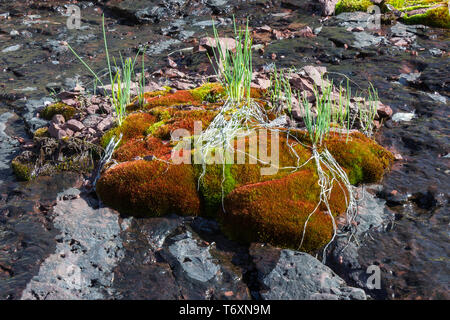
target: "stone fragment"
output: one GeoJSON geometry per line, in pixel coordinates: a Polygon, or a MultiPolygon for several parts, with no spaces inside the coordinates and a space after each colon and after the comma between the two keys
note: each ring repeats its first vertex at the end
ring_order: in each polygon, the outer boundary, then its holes
{"type": "Polygon", "coordinates": [[[70,119],[68,122],[67,120],[66,127],[69,129],[73,131],[79,131],[83,130],[85,126],[79,121],[74,119],[70,119]]]}

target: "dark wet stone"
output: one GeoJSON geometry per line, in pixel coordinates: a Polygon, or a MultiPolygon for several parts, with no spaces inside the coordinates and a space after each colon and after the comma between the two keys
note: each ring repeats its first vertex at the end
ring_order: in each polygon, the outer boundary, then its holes
{"type": "Polygon", "coordinates": [[[64,299],[105,299],[112,293],[108,290],[113,280],[113,267],[123,256],[122,243],[119,237],[120,227],[118,214],[114,210],[106,208],[94,208],[89,204],[94,200],[83,197],[78,197],[74,199],[58,201],[54,209],[53,225],[62,233],[56,237],[57,241],[55,252],[46,259],[40,267],[39,273],[30,281],[22,294],[22,299],[36,299],[41,300],[64,299]]]}
{"type": "Polygon", "coordinates": [[[338,237],[332,245],[327,258],[327,264],[349,284],[362,288],[372,296],[379,298],[386,297],[386,283],[382,283],[382,287],[378,289],[371,288],[367,281],[371,274],[367,272],[367,267],[374,263],[371,261],[366,261],[362,260],[359,254],[360,249],[364,247],[366,241],[374,234],[383,233],[391,227],[394,217],[393,213],[387,210],[384,205],[385,201],[376,197],[372,194],[381,188],[381,186],[371,186],[370,192],[359,189],[358,193],[361,199],[358,203],[358,213],[355,219],[357,226],[351,230],[342,230],[342,235],[338,237]]]}
{"type": "Polygon", "coordinates": [[[144,219],[131,219],[129,227],[121,233],[124,243],[125,255],[115,270],[114,290],[117,298],[158,299],[249,299],[249,293],[237,266],[232,263],[217,245],[209,244],[200,238],[189,226],[192,219],[175,216],[144,219]]]}
{"type": "Polygon", "coordinates": [[[352,299],[365,300],[366,296],[362,289],[348,287],[345,282],[329,268],[307,253],[284,249],[277,249],[267,245],[255,244],[250,251],[255,263],[258,274],[258,279],[262,288],[260,292],[261,299],[278,300],[348,300],[352,299]]]}
{"type": "Polygon", "coordinates": [[[25,124],[29,130],[30,134],[37,129],[47,125],[47,121],[44,119],[36,117],[37,111],[38,110],[46,105],[53,103],[53,99],[46,97],[39,100],[30,100],[26,102],[24,110],[22,114],[25,124]]]}
{"type": "Polygon", "coordinates": [[[79,177],[75,175],[67,174],[63,178],[60,176],[39,178],[31,183],[5,186],[1,187],[0,206],[0,252],[0,269],[8,269],[0,274],[0,299],[20,299],[23,290],[34,275],[38,274],[41,264],[50,254],[54,253],[56,246],[55,238],[59,231],[53,227],[52,218],[52,209],[57,193],[72,185],[78,185],[79,177]]]}

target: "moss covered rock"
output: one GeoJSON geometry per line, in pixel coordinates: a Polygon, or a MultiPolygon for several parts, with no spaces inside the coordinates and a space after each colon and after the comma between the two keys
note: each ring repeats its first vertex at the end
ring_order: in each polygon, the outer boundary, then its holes
{"type": "MultiPolygon", "coordinates": [[[[381,8],[382,12],[389,12],[387,4],[391,6],[396,10],[400,11],[402,14],[400,20],[407,24],[421,24],[435,27],[446,28],[450,28],[450,15],[447,1],[437,0],[388,0],[384,2],[384,6],[381,8]]],[[[366,12],[369,7],[374,4],[369,0],[341,0],[337,3],[335,12],[338,14],[344,12],[362,11],[366,12]]]]}
{"type": "Polygon", "coordinates": [[[11,167],[14,173],[18,180],[23,181],[29,181],[33,178],[32,174],[33,170],[34,167],[32,163],[26,162],[22,162],[18,159],[14,159],[11,163],[11,167]]]}
{"type": "MultiPolygon", "coordinates": [[[[219,216],[224,231],[230,238],[245,242],[267,242],[278,246],[299,249],[305,223],[307,218],[314,210],[319,200],[320,189],[317,183],[317,176],[313,170],[301,170],[283,178],[239,187],[230,193],[225,200],[224,209],[219,216]]],[[[326,206],[320,206],[315,214],[311,216],[306,229],[305,240],[301,249],[307,251],[313,251],[325,245],[331,238],[333,231],[331,219],[326,212],[326,206]]],[[[345,195],[342,189],[336,183],[332,190],[330,204],[334,217],[344,212],[346,208],[345,195]]]]}
{"type": "Polygon", "coordinates": [[[63,115],[66,121],[70,119],[77,113],[77,109],[61,102],[57,102],[57,103],[52,104],[45,107],[40,113],[41,117],[47,120],[51,120],[54,115],[59,114],[63,115]]]}
{"type": "Polygon", "coordinates": [[[122,213],[137,216],[159,216],[172,213],[176,213],[186,215],[199,215],[201,211],[200,200],[197,193],[195,177],[192,166],[188,165],[172,165],[159,161],[150,161],[140,160],[122,163],[107,171],[99,180],[96,188],[97,192],[104,203],[118,210],[122,213]]]}
{"type": "Polygon", "coordinates": [[[121,126],[117,126],[111,129],[104,134],[101,140],[101,145],[105,148],[108,144],[114,135],[117,139],[122,133],[122,139],[120,145],[125,143],[130,140],[144,137],[149,126],[156,122],[156,117],[148,113],[138,112],[129,115],[123,122],[121,126]]]}
{"type": "MultiPolygon", "coordinates": [[[[304,223],[320,201],[320,189],[315,161],[311,160],[312,152],[308,134],[302,130],[279,131],[278,137],[269,133],[264,140],[261,135],[252,137],[246,136],[241,144],[235,141],[230,162],[223,164],[196,164],[196,146],[192,143],[188,156],[192,164],[173,164],[171,156],[174,151],[180,152],[176,141],[171,141],[171,132],[176,129],[184,129],[188,136],[186,141],[193,142],[194,122],[200,120],[204,131],[217,114],[217,109],[210,105],[184,110],[159,96],[153,96],[159,101],[150,108],[128,115],[121,127],[112,128],[103,138],[104,144],[114,135],[124,134],[122,143],[112,156],[119,164],[105,171],[97,183],[97,193],[104,203],[126,214],[136,216],[159,216],[171,213],[190,215],[201,215],[219,218],[226,234],[233,239],[246,242],[255,241],[269,242],[276,245],[297,249],[302,236],[304,223]],[[269,154],[268,161],[252,161],[252,155],[261,160],[261,149],[270,152],[274,144],[278,144],[278,156],[275,164],[269,154]],[[258,147],[258,156],[250,147],[250,139],[256,139],[258,147]],[[263,174],[262,169],[274,169],[270,174],[263,174]],[[238,154],[244,154],[244,158],[238,159],[238,154]]],[[[389,168],[393,158],[389,152],[359,132],[352,132],[348,135],[331,132],[325,139],[320,148],[326,147],[347,174],[352,184],[378,182],[389,168]]],[[[308,251],[316,250],[328,242],[332,235],[332,222],[324,206],[320,205],[309,222],[302,249],[308,251]]],[[[329,201],[332,215],[336,217],[346,211],[348,194],[336,180],[329,201]]],[[[179,94],[165,93],[165,98],[184,97],[200,102],[212,88],[208,87],[198,91],[186,90],[179,94]]],[[[222,153],[223,149],[211,149],[211,158],[222,153]]]]}

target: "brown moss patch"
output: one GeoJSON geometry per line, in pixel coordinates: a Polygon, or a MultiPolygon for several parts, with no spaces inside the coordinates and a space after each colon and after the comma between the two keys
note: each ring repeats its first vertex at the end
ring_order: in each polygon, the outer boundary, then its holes
{"type": "MultiPolygon", "coordinates": [[[[258,241],[289,248],[298,249],[302,236],[304,224],[308,216],[314,209],[318,203],[320,190],[317,181],[317,176],[313,170],[302,170],[280,179],[243,186],[232,191],[225,200],[225,211],[221,211],[220,218],[224,232],[231,238],[239,241],[248,242],[258,241]]],[[[332,223],[330,218],[325,212],[326,208],[322,206],[309,220],[302,249],[306,251],[313,251],[323,246],[332,238],[332,223]]],[[[339,186],[334,186],[332,191],[331,204],[334,217],[346,210],[345,200],[345,194],[339,186]]]]}
{"type": "Polygon", "coordinates": [[[146,129],[152,124],[156,121],[156,117],[148,113],[139,112],[130,114],[124,121],[120,127],[118,126],[111,129],[104,134],[101,140],[101,145],[105,148],[113,136],[119,137],[121,133],[123,134],[122,139],[120,145],[121,145],[132,139],[143,138],[146,134],[146,129]]]}
{"type": "Polygon", "coordinates": [[[104,173],[97,183],[96,189],[99,196],[106,205],[118,210],[122,213],[135,216],[161,216],[166,214],[175,213],[185,215],[200,215],[200,202],[196,188],[196,183],[193,171],[192,166],[188,165],[172,165],[159,161],[148,161],[140,160],[122,163],[104,173]]]}

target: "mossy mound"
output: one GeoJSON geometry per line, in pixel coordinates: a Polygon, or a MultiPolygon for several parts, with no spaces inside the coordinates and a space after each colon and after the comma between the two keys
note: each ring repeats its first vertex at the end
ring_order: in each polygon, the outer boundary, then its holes
{"type": "Polygon", "coordinates": [[[221,85],[217,83],[207,83],[197,88],[189,90],[177,90],[173,91],[168,87],[164,90],[146,93],[144,95],[144,102],[143,106],[139,106],[136,102],[131,104],[127,108],[128,111],[143,110],[149,110],[153,108],[162,106],[166,107],[187,105],[194,106],[200,106],[204,102],[214,103],[222,96],[224,91],[221,85]]]}
{"type": "Polygon", "coordinates": [[[14,159],[11,163],[11,167],[15,175],[19,181],[30,181],[32,178],[32,172],[34,167],[32,163],[28,162],[22,162],[18,159],[14,159]]]}
{"type": "Polygon", "coordinates": [[[393,155],[388,151],[379,145],[373,140],[358,132],[353,132],[347,142],[347,137],[336,134],[330,134],[325,143],[326,147],[340,165],[346,170],[350,183],[354,185],[361,183],[375,183],[381,180],[387,168],[389,168],[394,159],[393,155]]]}
{"type": "MultiPolygon", "coordinates": [[[[159,216],[171,213],[186,215],[200,215],[219,218],[225,232],[230,238],[241,241],[263,241],[285,247],[297,248],[303,233],[303,226],[308,216],[316,207],[320,200],[320,189],[315,161],[311,160],[312,152],[308,134],[302,130],[275,130],[279,136],[267,132],[264,140],[261,135],[247,136],[239,142],[235,140],[232,155],[225,164],[197,164],[197,151],[193,136],[195,121],[201,121],[204,131],[218,113],[213,103],[185,110],[159,99],[160,105],[155,105],[151,108],[129,115],[121,126],[113,129],[103,137],[104,143],[113,135],[124,134],[121,146],[114,153],[112,158],[120,163],[105,171],[97,183],[97,193],[104,203],[124,214],[136,216],[159,216]],[[181,152],[177,141],[171,141],[171,132],[176,129],[184,129],[186,134],[184,142],[191,142],[191,149],[181,151],[190,153],[186,156],[192,163],[175,164],[171,157],[174,152],[181,152]],[[256,161],[254,156],[261,160],[261,150],[267,150],[265,161],[256,161]],[[272,147],[277,143],[278,154],[274,163],[272,147]],[[251,141],[256,141],[257,151],[249,147],[251,141]],[[264,174],[262,170],[273,170],[264,174]]],[[[332,132],[323,141],[321,148],[326,147],[346,172],[352,184],[378,182],[389,168],[393,158],[389,152],[359,132],[351,132],[349,136],[332,132]]],[[[321,205],[311,219],[307,229],[303,250],[310,251],[318,249],[329,241],[332,235],[332,224],[325,207],[321,205]]],[[[346,212],[348,194],[340,183],[335,180],[329,201],[333,217],[346,212]]],[[[211,149],[211,159],[223,154],[221,148],[211,149]]],[[[196,90],[184,91],[191,95],[196,90]]],[[[206,98],[203,91],[200,98],[206,98]]]]}
{"type": "MultiPolygon", "coordinates": [[[[397,10],[403,13],[403,16],[399,19],[406,24],[421,24],[434,27],[446,28],[450,28],[450,15],[448,5],[446,1],[438,0],[387,0],[382,8],[381,7],[382,12],[388,12],[387,4],[388,4],[397,10]]],[[[369,0],[341,0],[337,3],[335,12],[338,14],[345,12],[361,11],[366,12],[369,7],[374,4],[369,0]]]]}
{"type": "Polygon", "coordinates": [[[66,121],[70,119],[77,113],[77,109],[61,102],[57,102],[57,103],[52,104],[45,107],[40,113],[41,117],[47,120],[51,120],[52,119],[54,115],[59,114],[63,115],[66,121]]]}
{"type": "Polygon", "coordinates": [[[335,13],[339,14],[343,12],[350,12],[361,11],[366,12],[368,8],[369,7],[373,5],[373,3],[369,0],[341,0],[336,4],[335,13]]]}
{"type": "Polygon", "coordinates": [[[141,138],[145,136],[147,128],[151,125],[156,122],[156,117],[148,113],[138,112],[129,115],[123,122],[121,126],[117,126],[111,129],[104,134],[101,140],[101,144],[104,149],[107,146],[111,139],[114,135],[117,139],[122,133],[122,139],[119,145],[121,145],[132,139],[141,138]]]}
{"type": "Polygon", "coordinates": [[[131,161],[122,163],[107,171],[97,183],[97,192],[104,203],[118,210],[122,213],[135,216],[159,216],[175,212],[180,214],[196,216],[200,214],[200,200],[197,193],[196,182],[192,166],[188,165],[171,165],[161,161],[150,161],[140,160],[138,161],[131,161]]]}
{"type": "Polygon", "coordinates": [[[421,24],[435,27],[446,28],[450,28],[450,17],[449,8],[445,6],[441,6],[434,8],[430,9],[423,13],[415,14],[411,15],[407,13],[402,19],[406,24],[421,24]]]}
{"type": "Polygon", "coordinates": [[[50,137],[50,135],[48,131],[48,127],[44,127],[36,129],[34,133],[33,132],[33,137],[39,138],[40,137],[50,137]]]}
{"type": "MultiPolygon", "coordinates": [[[[317,183],[317,174],[312,170],[301,170],[283,178],[244,186],[238,188],[231,192],[225,200],[224,206],[225,210],[220,213],[220,220],[224,231],[230,238],[245,242],[257,241],[270,243],[278,246],[298,249],[302,237],[304,225],[308,216],[313,212],[319,200],[320,189],[317,183]]],[[[333,232],[331,219],[326,212],[326,206],[321,206],[315,214],[309,220],[305,235],[305,240],[301,249],[307,251],[312,251],[321,247],[331,240],[333,232]]],[[[344,191],[335,183],[331,193],[330,205],[334,216],[344,212],[346,208],[344,191]]]]}

